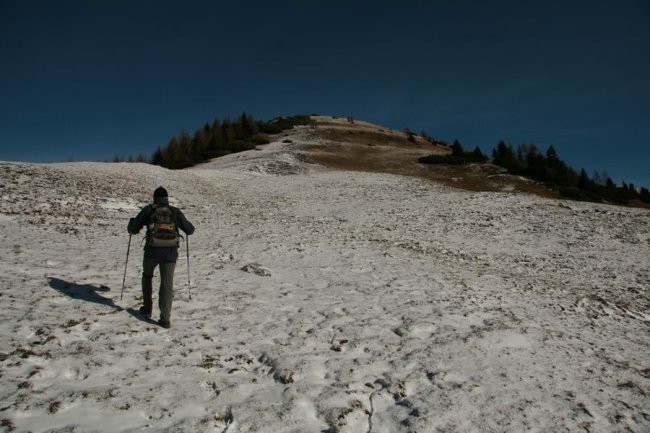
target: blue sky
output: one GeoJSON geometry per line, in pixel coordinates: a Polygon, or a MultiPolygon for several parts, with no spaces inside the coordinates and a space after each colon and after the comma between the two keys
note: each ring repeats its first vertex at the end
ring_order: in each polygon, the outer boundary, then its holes
{"type": "Polygon", "coordinates": [[[577,168],[605,170],[615,180],[650,186],[650,11],[650,0],[593,1],[327,1],[242,2],[94,1],[0,1],[0,160],[36,161],[97,160],[120,154],[150,153],[183,129],[192,132],[205,122],[246,111],[261,119],[303,113],[346,115],[400,129],[407,127],[446,140],[459,139],[465,147],[479,146],[488,153],[501,138],[514,145],[535,142],[543,149],[553,144],[562,158],[577,168]]]}

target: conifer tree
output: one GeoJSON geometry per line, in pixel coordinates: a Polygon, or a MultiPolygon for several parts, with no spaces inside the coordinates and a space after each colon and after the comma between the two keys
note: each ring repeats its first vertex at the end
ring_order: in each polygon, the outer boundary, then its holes
{"type": "Polygon", "coordinates": [[[245,131],[245,124],[246,122],[245,117],[245,113],[244,113],[240,116],[239,116],[233,124],[233,126],[235,133],[235,139],[240,141],[245,139],[246,136],[245,131]]]}
{"type": "Polygon", "coordinates": [[[580,173],[578,181],[578,188],[586,190],[590,187],[591,183],[591,182],[589,178],[585,169],[583,168],[580,173]]]}
{"type": "Polygon", "coordinates": [[[162,150],[159,146],[154,152],[151,159],[151,163],[155,165],[164,166],[165,166],[164,162],[162,158],[162,150]]]}
{"type": "Polygon", "coordinates": [[[192,162],[197,163],[201,162],[206,159],[207,153],[208,141],[206,135],[205,128],[200,128],[202,129],[197,130],[192,140],[192,162]]]}
{"type": "Polygon", "coordinates": [[[253,117],[250,113],[243,113],[242,118],[242,128],[244,135],[244,139],[248,139],[257,133],[259,129],[253,117]]]}
{"type": "Polygon", "coordinates": [[[518,160],[522,162],[526,161],[526,157],[528,153],[528,146],[524,144],[519,144],[516,151],[516,156],[518,160]]]}
{"type": "Polygon", "coordinates": [[[223,122],[221,127],[222,133],[222,143],[228,148],[232,146],[232,144],[235,140],[235,129],[230,119],[226,117],[223,122]]]}
{"type": "Polygon", "coordinates": [[[486,162],[488,158],[482,153],[481,149],[477,146],[476,147],[473,152],[473,158],[474,162],[477,162],[482,163],[486,162]]]}
{"type": "Polygon", "coordinates": [[[206,145],[211,142],[212,136],[212,130],[209,124],[210,123],[205,123],[205,125],[203,127],[203,134],[205,138],[206,145]]]}
{"type": "Polygon", "coordinates": [[[642,202],[646,203],[650,203],[650,192],[647,188],[643,187],[640,190],[639,194],[639,198],[642,202]]]}
{"type": "Polygon", "coordinates": [[[215,118],[215,119],[212,124],[210,129],[213,136],[216,135],[221,136],[221,123],[218,118],[215,118]]]}
{"type": "Polygon", "coordinates": [[[499,161],[504,161],[514,159],[514,155],[512,153],[512,149],[506,144],[504,140],[500,140],[497,145],[493,151],[493,159],[495,162],[495,164],[502,165],[499,161]]]}
{"type": "Polygon", "coordinates": [[[454,156],[462,156],[464,152],[464,150],[460,142],[456,139],[455,139],[451,147],[453,157],[454,156]]]}
{"type": "Polygon", "coordinates": [[[179,151],[176,156],[175,168],[184,168],[190,166],[192,163],[193,158],[192,151],[192,140],[190,136],[186,131],[182,131],[179,137],[179,151]]]}
{"type": "Polygon", "coordinates": [[[180,160],[181,148],[178,140],[176,137],[172,137],[163,155],[163,166],[169,168],[173,169],[180,168],[178,164],[179,158],[180,160]]]}
{"type": "Polygon", "coordinates": [[[212,124],[210,128],[210,138],[208,144],[208,158],[213,158],[219,156],[219,149],[221,148],[223,141],[223,135],[221,125],[219,119],[215,119],[212,124]]]}

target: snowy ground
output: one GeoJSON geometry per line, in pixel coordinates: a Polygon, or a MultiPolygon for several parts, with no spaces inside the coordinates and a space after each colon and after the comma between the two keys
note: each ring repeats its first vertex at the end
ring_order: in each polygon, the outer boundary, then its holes
{"type": "Polygon", "coordinates": [[[397,432],[650,431],[650,214],[643,210],[545,199],[507,193],[470,193],[439,186],[424,180],[381,174],[325,171],[303,161],[289,144],[274,143],[263,150],[232,156],[197,169],[175,172],[140,164],[0,164],[0,302],[0,417],[4,431],[59,432],[397,432]],[[139,318],[141,254],[139,235],[132,240],[124,300],[120,293],[127,243],[126,223],[159,185],[164,185],[198,230],[190,240],[192,285],[187,285],[187,262],[183,253],[176,269],[176,291],[170,331],[139,318]]]}

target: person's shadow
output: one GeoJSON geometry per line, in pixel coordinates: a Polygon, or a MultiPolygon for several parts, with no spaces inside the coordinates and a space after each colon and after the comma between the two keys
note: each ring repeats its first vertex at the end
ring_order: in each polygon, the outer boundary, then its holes
{"type": "MultiPolygon", "coordinates": [[[[48,277],[49,286],[55,290],[72,298],[107,306],[120,311],[124,311],[124,308],[115,304],[113,300],[102,296],[99,292],[108,292],[111,290],[108,286],[102,285],[97,286],[89,284],[82,285],[70,282],[54,277],[48,277]]],[[[138,310],[131,308],[127,308],[126,311],[135,318],[143,322],[150,324],[157,324],[157,322],[141,314],[138,310]]]]}
{"type": "Polygon", "coordinates": [[[82,285],[70,282],[54,277],[48,277],[49,286],[55,290],[72,298],[103,305],[122,311],[123,308],[115,304],[113,300],[105,297],[97,292],[109,292],[111,289],[103,284],[98,286],[89,284],[82,285]]]}

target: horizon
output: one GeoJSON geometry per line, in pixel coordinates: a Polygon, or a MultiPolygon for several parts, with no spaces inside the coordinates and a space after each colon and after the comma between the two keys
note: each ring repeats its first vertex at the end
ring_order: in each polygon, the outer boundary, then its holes
{"type": "Polygon", "coordinates": [[[488,155],[500,139],[514,145],[534,143],[544,150],[553,145],[562,159],[577,170],[606,172],[615,182],[650,187],[650,79],[650,25],[650,4],[641,0],[613,2],[547,2],[542,5],[523,5],[516,1],[442,3],[404,2],[331,2],[326,5],[254,2],[244,5],[191,2],[179,6],[169,2],[90,4],[78,1],[50,3],[6,1],[0,4],[0,53],[6,66],[0,72],[0,159],[29,162],[96,161],[119,155],[151,154],[183,130],[191,133],[208,121],[249,112],[258,120],[301,114],[347,116],[399,130],[408,129],[450,142],[457,138],[467,150],[478,146],[488,155]]]}

